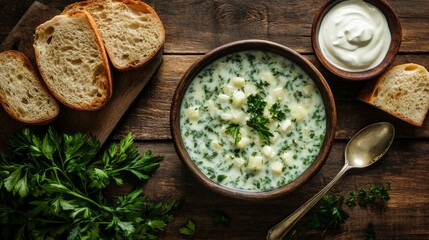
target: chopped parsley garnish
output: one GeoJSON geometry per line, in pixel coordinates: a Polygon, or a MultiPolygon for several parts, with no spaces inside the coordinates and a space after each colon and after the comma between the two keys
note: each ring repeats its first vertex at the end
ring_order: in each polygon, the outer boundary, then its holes
{"type": "Polygon", "coordinates": [[[249,127],[253,130],[256,131],[260,139],[265,143],[269,143],[269,137],[273,136],[269,129],[266,125],[269,123],[269,119],[263,116],[263,112],[265,107],[267,104],[260,95],[250,95],[248,98],[247,103],[248,107],[247,111],[250,115],[250,119],[246,122],[249,127]]]}
{"type": "Polygon", "coordinates": [[[263,115],[263,113],[264,109],[267,104],[267,102],[263,100],[263,99],[260,95],[256,94],[257,95],[253,94],[255,95],[250,95],[247,100],[247,103],[248,107],[247,112],[251,114],[252,116],[263,115]]]}
{"type": "Polygon", "coordinates": [[[218,175],[217,177],[217,181],[220,182],[221,182],[228,177],[225,175],[218,175]]]}
{"type": "Polygon", "coordinates": [[[284,111],[283,112],[279,103],[276,103],[272,105],[272,106],[269,110],[270,113],[273,119],[275,119],[281,121],[286,119],[286,113],[284,111]]]}
{"type": "Polygon", "coordinates": [[[270,137],[274,136],[266,125],[267,124],[269,123],[269,120],[263,116],[257,116],[251,118],[246,122],[249,127],[256,131],[261,141],[267,144],[269,143],[269,137],[270,137]]]}
{"type": "Polygon", "coordinates": [[[226,129],[225,133],[232,134],[234,138],[234,144],[237,145],[240,141],[242,137],[242,133],[241,135],[240,130],[241,126],[237,124],[230,124],[226,129]]]}
{"type": "Polygon", "coordinates": [[[268,86],[269,84],[268,82],[260,80],[261,81],[257,81],[255,84],[258,89],[264,90],[264,87],[268,86]]]}

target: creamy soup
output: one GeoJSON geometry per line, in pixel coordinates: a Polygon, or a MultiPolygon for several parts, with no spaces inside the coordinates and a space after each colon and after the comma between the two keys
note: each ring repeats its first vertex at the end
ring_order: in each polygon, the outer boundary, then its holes
{"type": "Polygon", "coordinates": [[[203,69],[190,84],[183,98],[180,113],[180,130],[185,147],[190,157],[204,174],[214,181],[227,187],[245,190],[264,191],[274,189],[287,184],[302,174],[316,158],[324,141],[326,129],[325,108],[318,88],[308,75],[297,65],[284,57],[272,53],[260,51],[245,51],[228,55],[215,61],[203,69]]]}

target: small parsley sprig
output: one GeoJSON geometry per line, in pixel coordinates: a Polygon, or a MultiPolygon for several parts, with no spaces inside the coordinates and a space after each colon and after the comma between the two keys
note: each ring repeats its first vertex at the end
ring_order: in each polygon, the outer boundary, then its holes
{"type": "Polygon", "coordinates": [[[285,110],[282,109],[280,104],[278,103],[274,103],[269,110],[270,113],[273,119],[275,119],[281,121],[286,119],[286,115],[285,111],[286,111],[290,110],[285,106],[285,110]]]}
{"type": "Polygon", "coordinates": [[[382,205],[390,199],[389,193],[388,192],[390,189],[390,183],[385,184],[387,185],[379,185],[375,184],[373,185],[368,189],[363,188],[363,187],[358,189],[357,193],[353,192],[350,192],[348,197],[346,201],[346,203],[349,207],[353,207],[357,205],[361,206],[362,207],[366,207],[371,204],[382,205]]]}
{"type": "Polygon", "coordinates": [[[333,229],[339,227],[339,225],[344,223],[350,216],[344,211],[343,207],[344,197],[336,195],[331,195],[327,194],[322,197],[319,204],[319,212],[314,213],[310,218],[306,225],[306,228],[311,229],[318,229],[324,232],[330,229],[333,229]]]}
{"type": "Polygon", "coordinates": [[[270,131],[270,129],[266,126],[269,122],[268,118],[264,117],[263,113],[264,109],[267,104],[260,95],[256,94],[257,95],[250,95],[247,100],[247,104],[248,106],[247,111],[250,115],[250,119],[245,123],[253,130],[256,131],[261,141],[268,145],[269,142],[269,138],[274,136],[270,131]]]}
{"type": "Polygon", "coordinates": [[[251,114],[253,116],[263,115],[263,113],[264,109],[267,104],[267,102],[263,100],[263,98],[258,94],[253,94],[248,97],[247,102],[248,107],[247,112],[251,114]]]}
{"type": "Polygon", "coordinates": [[[240,132],[241,126],[238,124],[230,124],[226,129],[226,131],[225,132],[232,135],[234,139],[234,144],[237,145],[240,141],[242,138],[242,134],[240,132]]]}
{"type": "MultiPolygon", "coordinates": [[[[309,229],[317,229],[325,231],[336,228],[347,220],[349,216],[343,208],[344,197],[339,195],[324,195],[319,203],[319,211],[311,215],[305,226],[309,229]]],[[[365,207],[372,205],[377,207],[384,206],[385,204],[390,198],[388,191],[390,190],[390,182],[385,185],[380,185],[374,184],[368,189],[362,187],[358,189],[357,193],[351,191],[345,203],[350,207],[358,206],[365,207]]],[[[368,239],[375,239],[370,237],[376,235],[372,224],[368,226],[367,233],[370,235],[367,235],[368,239]]]]}
{"type": "Polygon", "coordinates": [[[179,229],[179,233],[186,236],[193,237],[195,235],[196,227],[195,223],[191,220],[188,220],[188,221],[185,226],[184,226],[179,229]]]}
{"type": "Polygon", "coordinates": [[[251,118],[246,122],[248,126],[252,129],[257,132],[258,136],[261,140],[263,143],[268,144],[270,139],[270,137],[271,137],[275,136],[270,132],[270,129],[265,125],[269,123],[269,120],[266,118],[262,116],[257,116],[251,118]]]}
{"type": "Polygon", "coordinates": [[[157,239],[156,234],[165,229],[167,223],[172,220],[172,211],[178,207],[178,202],[174,201],[167,203],[158,202],[154,203],[149,202],[141,189],[136,189],[123,196],[116,197],[115,201],[103,197],[103,191],[113,182],[118,185],[123,183],[123,172],[142,180],[148,180],[153,172],[159,167],[159,163],[164,157],[154,155],[148,150],[142,156],[133,144],[133,139],[130,133],[117,144],[111,144],[100,158],[96,157],[101,144],[93,137],[89,137],[84,134],[78,133],[72,135],[64,134],[58,134],[53,128],[49,128],[46,133],[38,133],[33,129],[26,128],[11,137],[8,145],[10,154],[0,154],[0,239],[157,239]]]}

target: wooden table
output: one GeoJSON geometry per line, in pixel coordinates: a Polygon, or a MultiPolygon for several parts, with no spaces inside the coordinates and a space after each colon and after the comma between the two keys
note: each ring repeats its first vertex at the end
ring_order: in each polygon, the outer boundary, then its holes
{"type": "MultiPolygon", "coordinates": [[[[294,210],[332,179],[342,166],[344,148],[349,138],[361,128],[373,122],[388,121],[396,127],[397,133],[394,143],[381,162],[366,170],[350,171],[330,192],[345,195],[362,186],[391,183],[390,199],[384,211],[361,208],[346,209],[351,218],[339,229],[322,235],[317,231],[307,231],[302,227],[305,217],[297,226],[298,239],[365,239],[364,232],[369,222],[374,223],[377,239],[429,239],[429,186],[428,182],[429,168],[429,116],[421,128],[409,125],[355,99],[356,94],[364,83],[344,81],[328,73],[318,62],[313,55],[310,38],[311,25],[317,9],[326,2],[322,0],[240,0],[233,1],[223,0],[153,0],[147,2],[159,13],[167,33],[162,66],[128,111],[108,140],[118,140],[131,130],[141,151],[151,149],[154,153],[166,156],[161,166],[152,179],[143,187],[152,200],[186,199],[184,206],[175,214],[176,218],[168,227],[161,239],[186,239],[178,234],[178,228],[191,218],[197,225],[196,239],[264,239],[268,229],[294,210]],[[287,46],[303,54],[321,70],[334,92],[338,111],[338,123],[335,143],[326,164],[312,180],[294,193],[275,200],[257,203],[225,198],[207,190],[193,178],[177,156],[171,138],[169,124],[169,110],[173,93],[182,75],[191,64],[205,53],[224,43],[247,38],[267,39],[287,46]],[[214,226],[212,222],[212,210],[221,210],[231,217],[232,221],[229,227],[214,226]]],[[[401,48],[394,64],[413,62],[429,68],[429,0],[388,0],[389,4],[395,9],[400,18],[403,30],[403,36],[401,48]]],[[[0,42],[3,40],[31,4],[33,0],[0,0],[0,42]]],[[[73,0],[45,0],[41,2],[61,10],[73,0]]],[[[128,188],[120,188],[117,193],[126,192],[128,188]]]]}

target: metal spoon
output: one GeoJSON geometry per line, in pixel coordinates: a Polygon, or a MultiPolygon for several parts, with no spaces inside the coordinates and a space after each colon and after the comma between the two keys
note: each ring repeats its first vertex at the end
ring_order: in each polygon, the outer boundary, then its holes
{"type": "Polygon", "coordinates": [[[348,143],[345,150],[345,163],[343,167],[335,177],[320,191],[294,212],[268,231],[267,240],[275,240],[282,239],[289,231],[300,219],[304,215],[319,201],[346,171],[352,168],[363,168],[371,165],[382,157],[388,150],[394,138],[395,132],[394,126],[386,122],[380,122],[368,126],[356,133],[348,143]]]}

